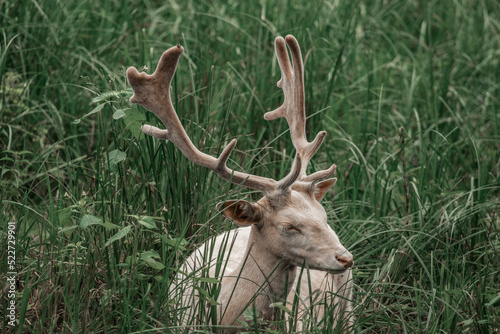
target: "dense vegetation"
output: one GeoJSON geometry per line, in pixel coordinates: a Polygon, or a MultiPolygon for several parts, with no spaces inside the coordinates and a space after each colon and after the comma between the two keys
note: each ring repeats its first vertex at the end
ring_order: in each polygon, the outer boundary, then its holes
{"type": "MultiPolygon", "coordinates": [[[[206,238],[233,227],[215,211],[215,204],[227,198],[257,198],[259,194],[232,186],[187,161],[172,145],[139,135],[139,124],[159,122],[153,115],[128,103],[131,93],[123,73],[129,65],[153,70],[162,51],[180,42],[185,48],[174,82],[177,112],[196,144],[214,155],[235,136],[239,141],[230,166],[277,179],[288,172],[294,155],[285,120],[266,122],[261,115],[281,104],[283,97],[276,84],[280,77],[272,46],[275,36],[293,34],[300,41],[304,58],[309,139],[322,129],[329,134],[310,168],[316,170],[337,163],[339,183],[324,202],[334,229],[355,258],[355,329],[357,333],[484,333],[500,331],[500,170],[500,2],[490,0],[478,1],[236,1],[35,1],[0,1],[0,175],[0,281],[6,283],[8,221],[16,222],[17,328],[7,326],[6,309],[9,302],[4,288],[0,298],[0,331],[44,333],[182,332],[176,317],[177,306],[167,287],[183,258],[206,238]]],[[[336,331],[319,325],[311,324],[312,332],[336,331]]],[[[206,299],[210,303],[212,283],[206,282],[206,299]]],[[[284,321],[279,318],[273,330],[284,331],[284,321]]],[[[216,330],[208,319],[205,331],[216,330]]]]}

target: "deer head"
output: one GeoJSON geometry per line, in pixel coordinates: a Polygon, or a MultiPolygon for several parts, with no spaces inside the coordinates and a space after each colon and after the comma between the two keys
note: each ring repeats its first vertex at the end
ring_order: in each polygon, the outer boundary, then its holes
{"type": "Polygon", "coordinates": [[[165,124],[166,130],[148,125],[141,127],[144,133],[157,138],[171,141],[193,163],[211,169],[224,180],[261,191],[264,196],[255,204],[244,200],[232,200],[216,205],[222,214],[239,226],[252,226],[255,237],[254,242],[271,255],[292,265],[303,265],[305,261],[310,268],[335,273],[342,272],[353,265],[353,257],[342,245],[337,236],[327,223],[327,215],[320,202],[327,192],[336,183],[336,178],[328,178],[335,172],[336,166],[307,175],[306,171],[309,161],[319,148],[327,133],[321,131],[311,143],[307,140],[305,130],[305,113],[303,65],[299,44],[293,36],[289,35],[284,39],[278,36],[275,41],[275,49],[281,72],[281,78],[276,85],[284,91],[284,102],[282,106],[264,115],[265,120],[272,120],[283,117],[288,121],[293,144],[297,152],[290,173],[281,180],[276,180],[229,169],[226,163],[237,142],[236,138],[228,144],[217,159],[198,150],[187,135],[173,107],[169,91],[178,61],[183,51],[180,45],[175,46],[163,53],[156,70],[152,75],[140,73],[133,67],[127,69],[127,76],[134,93],[129,101],[140,104],[154,113],[165,124]],[[290,50],[292,63],[288,56],[286,44],[290,50]]]}

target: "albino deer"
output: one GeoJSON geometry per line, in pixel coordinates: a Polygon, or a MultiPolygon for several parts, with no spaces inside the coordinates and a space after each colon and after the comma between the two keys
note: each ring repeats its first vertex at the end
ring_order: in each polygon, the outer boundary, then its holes
{"type": "MultiPolygon", "coordinates": [[[[262,320],[272,320],[275,312],[271,304],[282,301],[288,308],[298,299],[299,322],[296,329],[300,331],[306,317],[314,317],[316,322],[326,316],[333,317],[335,322],[341,319],[351,310],[352,273],[353,257],[340,242],[338,237],[327,223],[327,213],[320,203],[327,191],[336,183],[336,178],[328,178],[335,172],[336,166],[307,175],[306,169],[311,158],[316,153],[326,136],[326,132],[321,131],[311,143],[307,141],[305,129],[305,108],[302,58],[298,42],[291,34],[284,39],[278,36],[275,41],[275,49],[282,76],[277,85],[284,90],[284,104],[263,116],[267,121],[283,117],[287,119],[293,144],[297,152],[290,173],[279,181],[273,179],[231,170],[225,165],[236,144],[236,138],[229,143],[217,159],[198,150],[187,135],[173,107],[169,90],[183,47],[177,45],[164,52],[153,75],[141,74],[133,66],[127,70],[127,76],[134,93],[129,101],[140,104],[154,113],[165,124],[166,130],[148,125],[142,127],[143,132],[156,138],[171,141],[192,163],[209,168],[226,181],[261,191],[264,195],[256,204],[243,200],[232,200],[217,204],[217,209],[226,217],[241,228],[224,233],[199,247],[183,264],[177,276],[178,285],[171,288],[173,292],[180,291],[179,302],[188,309],[184,315],[184,322],[192,320],[196,312],[208,313],[216,309],[218,324],[237,331],[246,309],[252,306],[262,320]],[[200,295],[193,282],[200,277],[202,269],[210,277],[218,278],[220,282],[216,306],[204,311],[198,309],[200,295]],[[324,300],[329,298],[335,304],[334,314],[324,315],[324,300]],[[286,44],[291,51],[292,64],[288,56],[286,44]],[[296,290],[301,272],[300,291],[296,290]]],[[[343,329],[347,330],[347,320],[343,329]]]]}

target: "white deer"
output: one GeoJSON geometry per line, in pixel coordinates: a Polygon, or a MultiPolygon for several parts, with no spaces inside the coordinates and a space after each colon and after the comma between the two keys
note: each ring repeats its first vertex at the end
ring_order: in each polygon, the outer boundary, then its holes
{"type": "Polygon", "coordinates": [[[283,117],[287,119],[293,144],[297,152],[290,173],[279,181],[232,170],[225,165],[236,144],[236,139],[229,143],[217,159],[198,150],[187,135],[173,107],[169,91],[183,47],[177,45],[164,52],[153,75],[138,72],[133,66],[127,70],[127,76],[134,93],[129,101],[140,104],[154,113],[165,124],[166,130],[148,125],[141,127],[144,133],[160,139],[171,141],[192,163],[209,168],[226,181],[261,191],[264,195],[256,204],[243,200],[232,200],[217,204],[218,211],[241,228],[229,231],[204,244],[192,253],[181,267],[171,291],[179,291],[178,301],[187,309],[183,317],[184,324],[192,320],[197,311],[205,314],[205,324],[210,313],[216,310],[218,324],[230,331],[241,331],[241,321],[245,321],[244,312],[250,307],[262,321],[272,320],[277,309],[271,304],[280,302],[287,307],[298,306],[298,321],[295,329],[300,332],[308,319],[319,321],[325,317],[332,317],[332,323],[342,323],[346,332],[350,323],[346,318],[351,309],[353,257],[340,242],[338,237],[328,224],[326,211],[320,203],[326,193],[336,183],[336,178],[328,178],[335,172],[336,166],[307,175],[306,169],[311,158],[316,153],[326,136],[326,132],[321,131],[311,143],[307,141],[305,129],[305,110],[302,56],[298,42],[290,34],[284,39],[278,36],[275,41],[275,49],[282,76],[277,85],[284,90],[284,104],[263,116],[267,121],[283,117]],[[193,284],[202,275],[217,278],[220,282],[215,305],[204,310],[199,309],[200,292],[193,284]],[[331,313],[325,314],[325,302],[328,298],[334,307],[331,313]],[[286,44],[291,51],[292,64],[288,56],[286,44]]]}

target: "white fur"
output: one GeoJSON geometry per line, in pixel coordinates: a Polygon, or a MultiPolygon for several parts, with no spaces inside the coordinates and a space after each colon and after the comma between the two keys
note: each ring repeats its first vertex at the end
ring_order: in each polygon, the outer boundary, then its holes
{"type": "MultiPolygon", "coordinates": [[[[251,232],[251,227],[243,227],[226,232],[203,244],[188,257],[182,266],[176,278],[177,285],[171,287],[171,293],[182,294],[176,296],[181,302],[181,306],[188,308],[182,316],[182,321],[184,325],[191,321],[194,313],[199,311],[198,294],[193,288],[195,277],[206,276],[222,280],[225,274],[234,272],[244,260],[251,232]],[[218,259],[221,270],[216,274],[216,266],[218,259]],[[210,252],[210,256],[205,256],[206,252],[210,252]],[[212,242],[216,242],[212,248],[212,242]],[[226,248],[225,252],[220,250],[226,248]]],[[[308,321],[320,322],[324,317],[324,304],[326,295],[326,302],[330,305],[337,305],[333,309],[335,313],[326,315],[332,318],[334,323],[341,318],[345,318],[351,310],[352,288],[352,272],[349,268],[344,273],[332,274],[317,270],[304,270],[298,266],[297,271],[297,278],[301,275],[300,284],[300,291],[296,291],[299,280],[295,279],[287,296],[287,307],[291,310],[294,303],[294,299],[298,297],[298,322],[295,328],[297,332],[301,331],[308,321]],[[313,303],[311,308],[311,298],[313,303]]],[[[227,300],[218,299],[218,311],[222,312],[222,306],[227,304],[227,300]]]]}

